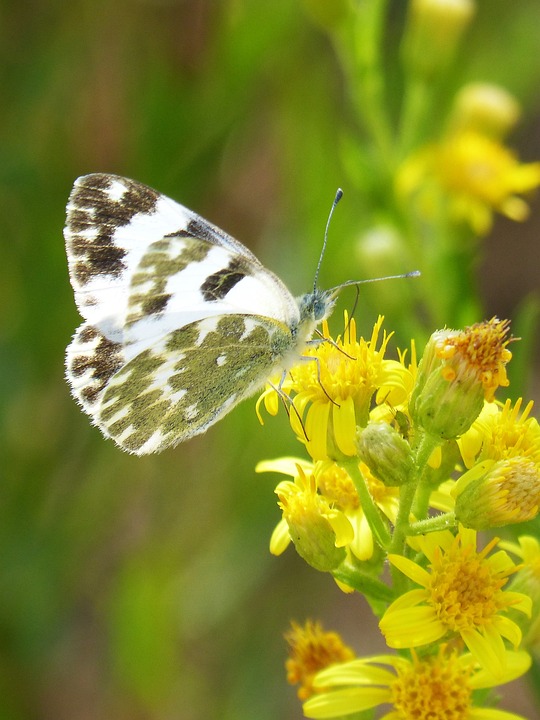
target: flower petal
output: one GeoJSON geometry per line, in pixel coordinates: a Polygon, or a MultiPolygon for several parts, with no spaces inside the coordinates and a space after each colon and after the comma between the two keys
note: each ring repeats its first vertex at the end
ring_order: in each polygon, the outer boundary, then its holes
{"type": "Polygon", "coordinates": [[[315,687],[321,688],[338,685],[349,685],[354,684],[363,685],[368,684],[375,685],[388,685],[395,680],[395,674],[388,670],[373,665],[374,658],[368,659],[357,659],[346,662],[333,665],[317,673],[314,683],[315,687]]]}
{"type": "Polygon", "coordinates": [[[342,453],[348,456],[354,456],[357,454],[356,441],[356,418],[354,400],[352,396],[348,396],[347,398],[339,400],[339,406],[332,405],[332,413],[334,436],[337,446],[342,453]]]}
{"type": "Polygon", "coordinates": [[[506,617],[497,614],[493,619],[493,625],[495,630],[503,637],[509,640],[513,644],[515,649],[517,649],[521,642],[522,638],[522,632],[518,625],[513,621],[506,617]]]}
{"type": "Polygon", "coordinates": [[[306,448],[313,459],[318,460],[325,460],[327,457],[327,440],[329,419],[330,407],[329,403],[314,403],[307,414],[305,431],[307,435],[306,448]]]}
{"type": "Polygon", "coordinates": [[[288,525],[286,521],[282,518],[273,531],[270,542],[270,552],[275,556],[282,554],[291,542],[288,525]]]}
{"type": "Polygon", "coordinates": [[[428,572],[417,564],[409,559],[397,554],[388,554],[388,560],[404,574],[415,582],[425,587],[427,587],[430,581],[430,576],[428,572]]]}
{"type": "Polygon", "coordinates": [[[470,652],[481,666],[487,669],[490,674],[499,682],[504,677],[506,656],[506,651],[501,636],[497,633],[489,635],[480,633],[472,629],[465,629],[461,631],[461,636],[470,652]]]}
{"type": "Polygon", "coordinates": [[[259,473],[268,472],[283,474],[293,477],[297,476],[297,464],[308,474],[313,471],[313,464],[303,459],[292,456],[286,456],[269,460],[263,460],[258,463],[255,468],[255,472],[259,473]]]}
{"type": "Polygon", "coordinates": [[[349,688],[315,695],[303,704],[304,715],[309,718],[333,718],[373,708],[380,704],[390,701],[390,689],[371,688],[364,687],[360,688],[349,688]]]}
{"type": "MultiPolygon", "coordinates": [[[[503,679],[499,682],[502,684],[512,681],[526,673],[530,667],[532,661],[530,655],[524,651],[513,652],[509,651],[506,655],[506,666],[503,679]]],[[[478,671],[471,675],[469,680],[470,684],[473,689],[493,688],[494,680],[493,676],[486,668],[481,667],[478,671]]]]}
{"type": "Polygon", "coordinates": [[[405,610],[391,612],[389,608],[381,620],[379,626],[389,646],[394,648],[415,647],[437,641],[446,634],[447,628],[436,616],[432,607],[415,607],[405,610]]]}

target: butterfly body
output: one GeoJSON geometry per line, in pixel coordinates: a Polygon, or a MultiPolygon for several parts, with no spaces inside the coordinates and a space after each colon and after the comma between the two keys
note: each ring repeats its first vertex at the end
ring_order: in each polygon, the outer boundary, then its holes
{"type": "Polygon", "coordinates": [[[92,174],[77,179],[68,202],[65,234],[69,268],[77,306],[84,319],[66,352],[66,374],[74,396],[104,434],[130,453],[144,454],[165,449],[204,431],[241,401],[256,392],[274,373],[287,371],[298,359],[319,322],[332,311],[334,294],[316,289],[296,300],[278,277],[264,267],[244,245],[188,209],[138,182],[108,174],[92,174]]]}

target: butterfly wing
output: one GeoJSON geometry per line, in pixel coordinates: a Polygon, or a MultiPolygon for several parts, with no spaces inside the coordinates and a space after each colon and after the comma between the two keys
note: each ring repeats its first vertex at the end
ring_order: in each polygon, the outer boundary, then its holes
{"type": "MultiPolygon", "coordinates": [[[[68,202],[65,236],[70,277],[79,311],[87,322],[97,327],[112,341],[123,342],[126,322],[133,322],[138,298],[147,302],[138,310],[146,316],[161,315],[166,311],[165,295],[170,294],[176,299],[175,312],[183,312],[191,307],[193,295],[183,292],[183,281],[190,276],[192,285],[199,281],[201,285],[215,274],[234,278],[236,263],[247,278],[257,278],[266,290],[266,309],[270,317],[286,322],[296,313],[296,303],[283,283],[262,265],[246,247],[226,233],[175,201],[136,181],[109,174],[91,174],[79,178],[75,183],[68,202]]],[[[248,313],[261,288],[251,280],[243,283],[243,311],[248,313]]],[[[234,295],[240,295],[238,286],[234,295]]]]}
{"type": "Polygon", "coordinates": [[[93,174],[78,179],[70,196],[65,234],[71,281],[79,310],[86,321],[80,326],[66,352],[67,377],[75,397],[105,434],[114,438],[123,448],[139,453],[155,451],[203,431],[262,383],[291,343],[291,330],[299,321],[298,305],[282,282],[262,265],[250,251],[233,238],[189,210],[140,183],[113,175],[93,174]],[[258,333],[228,337],[227,352],[220,352],[221,331],[229,329],[228,322],[245,323],[255,323],[258,333]],[[235,351],[247,369],[232,373],[232,363],[225,361],[235,351]],[[157,421],[165,402],[167,406],[167,431],[157,421]],[[179,397],[174,387],[182,375],[186,382],[179,397]]]}
{"type": "Polygon", "coordinates": [[[113,375],[108,382],[95,418],[105,435],[112,437],[123,449],[139,455],[162,450],[204,431],[227,413],[239,402],[258,390],[294,343],[289,327],[268,318],[250,315],[225,315],[194,322],[162,337],[160,342],[138,354],[113,375]]]}

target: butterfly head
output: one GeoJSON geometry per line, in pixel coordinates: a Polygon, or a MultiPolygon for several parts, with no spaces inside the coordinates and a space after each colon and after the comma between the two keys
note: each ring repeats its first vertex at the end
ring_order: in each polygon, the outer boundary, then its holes
{"type": "Polygon", "coordinates": [[[300,322],[306,321],[310,321],[317,324],[329,316],[333,310],[335,302],[336,293],[332,291],[322,290],[316,288],[313,291],[302,296],[298,300],[300,312],[300,322]]]}

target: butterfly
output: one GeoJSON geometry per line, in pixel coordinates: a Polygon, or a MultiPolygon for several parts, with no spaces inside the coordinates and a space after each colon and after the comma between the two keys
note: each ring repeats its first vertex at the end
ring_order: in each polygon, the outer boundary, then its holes
{"type": "Polygon", "coordinates": [[[207,430],[241,401],[259,390],[271,376],[286,373],[299,358],[318,325],[332,311],[339,286],[323,292],[314,285],[312,291],[295,299],[283,282],[238,241],[197,214],[147,186],[133,180],[109,174],[91,174],[77,178],[68,202],[65,236],[70,278],[79,312],[84,319],[66,351],[66,374],[73,396],[106,437],[112,438],[123,450],[139,455],[160,451],[207,430]]]}

